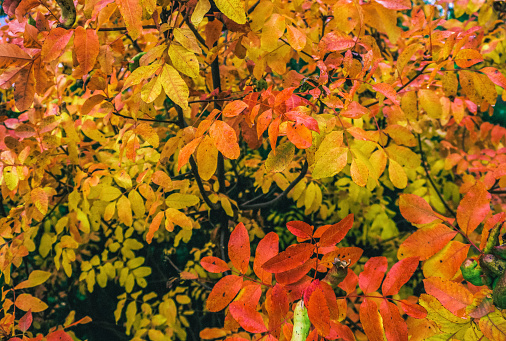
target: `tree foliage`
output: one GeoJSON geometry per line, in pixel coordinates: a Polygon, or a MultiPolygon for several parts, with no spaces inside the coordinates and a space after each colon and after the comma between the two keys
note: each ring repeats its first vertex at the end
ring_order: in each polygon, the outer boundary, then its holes
{"type": "Polygon", "coordinates": [[[9,17],[0,31],[0,269],[2,276],[1,334],[12,340],[67,340],[93,337],[93,330],[110,329],[125,339],[158,341],[174,339],[285,340],[341,339],[346,340],[506,340],[506,247],[503,243],[506,177],[506,124],[501,117],[506,99],[506,6],[501,1],[437,1],[433,4],[404,0],[213,0],[93,0],[81,1],[3,0],[3,10],[9,17]],[[95,318],[102,312],[109,312],[107,319],[117,324],[104,327],[95,318]],[[91,321],[93,316],[88,332],[78,326],[91,321]]]}

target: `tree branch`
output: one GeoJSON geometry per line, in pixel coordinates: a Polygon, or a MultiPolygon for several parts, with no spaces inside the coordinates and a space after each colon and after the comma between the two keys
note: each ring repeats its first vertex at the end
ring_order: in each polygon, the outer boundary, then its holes
{"type": "Polygon", "coordinates": [[[422,165],[425,171],[427,177],[432,186],[436,192],[439,198],[442,202],[447,210],[456,218],[456,214],[449,206],[438,189],[437,188],[432,178],[429,173],[429,171],[427,167],[427,161],[424,154],[422,146],[421,137],[419,134],[417,134],[420,153],[422,160],[422,165]]]}
{"type": "Polygon", "coordinates": [[[275,204],[282,199],[301,181],[305,176],[308,170],[308,163],[306,159],[305,162],[301,170],[301,172],[293,182],[277,197],[267,202],[255,204],[247,205],[240,205],[239,208],[243,210],[264,208],[275,204]]]}

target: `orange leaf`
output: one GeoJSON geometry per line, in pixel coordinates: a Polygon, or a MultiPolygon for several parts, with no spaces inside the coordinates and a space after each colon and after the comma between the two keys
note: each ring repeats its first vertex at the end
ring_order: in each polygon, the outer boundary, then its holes
{"type": "Polygon", "coordinates": [[[239,223],[236,227],[231,233],[228,245],[228,254],[231,261],[235,268],[237,268],[243,275],[247,272],[249,263],[250,255],[250,245],[248,233],[243,223],[239,223]]]}
{"type": "Polygon", "coordinates": [[[377,306],[374,302],[366,298],[361,304],[359,313],[362,326],[367,336],[370,341],[383,341],[383,332],[380,317],[377,306]]]}
{"type": "Polygon", "coordinates": [[[146,237],[146,241],[150,244],[155,233],[159,228],[163,217],[164,217],[164,212],[162,211],[163,212],[158,212],[158,213],[154,218],[149,227],[148,233],[147,233],[146,237]]]}
{"type": "Polygon", "coordinates": [[[400,106],[400,102],[397,98],[397,93],[394,88],[390,84],[384,83],[379,83],[371,86],[373,89],[379,92],[389,99],[395,104],[400,106]]]}
{"type": "Polygon", "coordinates": [[[202,139],[203,138],[202,136],[193,140],[181,149],[178,156],[178,171],[186,164],[202,139]]]}
{"type": "Polygon", "coordinates": [[[45,40],[42,47],[41,52],[41,57],[44,62],[48,63],[56,59],[64,52],[67,45],[73,34],[73,30],[67,30],[61,27],[56,28],[51,30],[45,40]]]}
{"type": "Polygon", "coordinates": [[[240,100],[236,100],[232,102],[227,104],[223,110],[221,114],[225,117],[233,117],[238,116],[241,112],[249,106],[244,102],[240,100]]]}
{"type": "Polygon", "coordinates": [[[389,341],[403,341],[408,340],[408,331],[407,324],[401,316],[397,307],[394,303],[390,302],[385,299],[381,302],[380,307],[380,313],[383,319],[383,324],[385,331],[386,336],[389,341]]]}
{"type": "Polygon", "coordinates": [[[301,221],[291,221],[286,224],[287,228],[291,233],[297,237],[305,239],[310,239],[313,233],[313,226],[301,221]]]}
{"type": "Polygon", "coordinates": [[[370,113],[370,110],[365,107],[361,105],[357,102],[353,100],[348,106],[346,110],[340,112],[339,115],[343,116],[344,117],[354,119],[358,119],[365,115],[370,113]]]}
{"type": "Polygon", "coordinates": [[[430,205],[422,198],[416,195],[412,194],[401,194],[399,201],[399,207],[402,215],[405,219],[414,224],[427,224],[432,222],[438,218],[437,214],[433,211],[430,205]]]}
{"type": "Polygon", "coordinates": [[[245,330],[252,333],[262,333],[267,331],[261,315],[256,309],[248,304],[244,301],[235,301],[230,304],[229,308],[230,312],[234,318],[241,326],[245,330]]]}
{"type": "Polygon", "coordinates": [[[278,242],[279,238],[277,234],[273,232],[269,232],[258,244],[255,252],[255,256],[253,265],[253,269],[255,273],[262,282],[270,285],[272,281],[272,274],[263,269],[262,267],[265,262],[278,254],[279,250],[278,242]]]}
{"type": "Polygon", "coordinates": [[[142,15],[143,11],[141,6],[139,0],[116,0],[115,2],[118,7],[123,18],[125,22],[127,30],[132,39],[135,40],[139,37],[142,30],[142,15]]]}
{"type": "Polygon", "coordinates": [[[307,304],[308,314],[309,318],[311,322],[316,328],[321,335],[326,336],[330,333],[330,314],[329,310],[324,293],[320,287],[316,287],[310,297],[307,304]]]}
{"type": "Polygon", "coordinates": [[[321,236],[319,246],[324,247],[332,246],[340,242],[346,235],[353,225],[354,218],[354,214],[350,214],[339,222],[335,224],[331,225],[325,230],[321,236]]]}
{"type": "Polygon", "coordinates": [[[262,268],[267,271],[274,273],[284,272],[293,269],[302,265],[311,257],[314,251],[314,245],[306,243],[303,244],[291,245],[286,250],[275,256],[263,264],[262,268]]]}
{"type": "Polygon", "coordinates": [[[226,262],[221,259],[216,257],[209,256],[207,257],[203,257],[200,262],[201,265],[206,271],[214,273],[220,273],[231,270],[230,269],[226,262]]]}
{"type": "Polygon", "coordinates": [[[74,48],[77,60],[81,66],[81,70],[82,74],[86,74],[93,69],[97,57],[99,53],[100,47],[98,36],[96,30],[90,29],[84,29],[81,25],[75,29],[74,48]]]}
{"type": "Polygon", "coordinates": [[[399,302],[402,308],[406,314],[412,317],[419,319],[425,318],[427,315],[427,310],[423,307],[417,304],[412,303],[407,300],[401,300],[397,302],[399,302]]]}
{"type": "Polygon", "coordinates": [[[422,269],[425,277],[436,276],[445,279],[451,279],[457,272],[467,256],[470,245],[455,241],[450,241],[442,250],[424,262],[422,269]]]}
{"type": "Polygon", "coordinates": [[[382,286],[382,292],[384,296],[397,294],[402,286],[409,280],[415,271],[418,266],[419,261],[419,257],[409,257],[401,260],[394,265],[387,274],[382,286]]]}
{"type": "Polygon", "coordinates": [[[267,292],[267,297],[265,302],[265,306],[269,317],[269,331],[278,330],[281,325],[285,319],[285,317],[289,310],[289,303],[287,294],[283,286],[277,284],[267,292]]]}
{"type": "Polygon", "coordinates": [[[364,270],[360,273],[359,278],[359,285],[363,292],[366,294],[376,291],[380,286],[384,275],[387,270],[388,266],[388,262],[386,258],[382,256],[380,257],[374,257],[368,260],[364,266],[364,270]]]}
{"type": "Polygon", "coordinates": [[[472,304],[473,300],[473,295],[463,284],[443,279],[439,277],[431,277],[423,280],[426,293],[433,296],[447,309],[456,315],[458,311],[472,304]]]}
{"type": "Polygon", "coordinates": [[[435,225],[421,228],[409,236],[399,247],[397,255],[399,259],[415,256],[419,257],[421,261],[423,261],[429,258],[442,249],[448,242],[454,238],[457,232],[451,229],[447,225],[442,224],[435,225]]]}
{"type": "Polygon", "coordinates": [[[286,129],[287,137],[296,147],[300,149],[304,149],[309,148],[312,144],[312,135],[310,130],[304,125],[300,123],[296,123],[294,124],[288,124],[286,129]]]}
{"type": "Polygon", "coordinates": [[[467,235],[468,235],[474,231],[487,215],[490,211],[490,203],[491,195],[487,190],[482,182],[477,182],[466,194],[461,201],[457,210],[457,222],[462,231],[467,235]]]}
{"type": "Polygon", "coordinates": [[[209,129],[209,134],[214,141],[218,150],[226,157],[230,159],[237,159],[240,154],[240,149],[237,141],[237,137],[235,132],[233,128],[225,122],[217,120],[211,125],[209,129]]]}
{"type": "Polygon", "coordinates": [[[222,311],[234,298],[240,290],[242,286],[243,280],[242,276],[232,275],[228,275],[219,280],[215,285],[212,290],[208,297],[206,304],[207,309],[212,312],[222,311]]]}
{"type": "Polygon", "coordinates": [[[48,308],[47,304],[32,295],[23,293],[16,297],[15,304],[16,307],[24,311],[40,312],[43,311],[48,308]]]}

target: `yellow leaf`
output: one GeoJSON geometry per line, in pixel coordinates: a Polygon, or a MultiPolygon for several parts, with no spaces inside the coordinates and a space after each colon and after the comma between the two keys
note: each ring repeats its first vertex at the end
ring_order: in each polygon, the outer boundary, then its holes
{"type": "Polygon", "coordinates": [[[186,27],[181,27],[183,28],[178,28],[174,29],[174,36],[175,40],[188,50],[194,53],[198,54],[202,53],[202,51],[199,45],[196,37],[194,34],[190,29],[186,27]]]}
{"type": "Polygon", "coordinates": [[[121,195],[121,191],[117,188],[112,186],[104,186],[102,189],[99,199],[105,201],[109,202],[112,201],[116,199],[121,195]]]}
{"type": "Polygon", "coordinates": [[[287,141],[287,142],[281,144],[276,147],[275,151],[270,152],[265,163],[265,167],[267,171],[272,172],[281,172],[290,164],[294,157],[295,153],[295,146],[291,142],[287,141]]]}
{"type": "Polygon", "coordinates": [[[18,284],[14,289],[17,290],[21,289],[30,288],[41,284],[47,281],[51,275],[51,273],[49,272],[38,270],[33,270],[29,275],[28,279],[18,284]]]}
{"type": "Polygon", "coordinates": [[[197,205],[200,201],[198,197],[194,195],[188,194],[174,193],[170,195],[167,198],[165,202],[168,207],[175,209],[181,209],[197,205]]]}
{"type": "Polygon", "coordinates": [[[191,21],[194,25],[198,26],[203,19],[206,13],[211,9],[211,5],[209,1],[210,0],[198,0],[197,5],[196,5],[191,17],[191,21]]]}
{"type": "Polygon", "coordinates": [[[178,73],[171,65],[165,64],[161,73],[159,77],[162,83],[163,88],[168,97],[175,103],[184,109],[188,109],[188,101],[189,91],[187,86],[185,82],[178,73]]]}
{"type": "Polygon", "coordinates": [[[123,18],[125,22],[127,30],[132,39],[135,40],[139,37],[142,30],[142,14],[143,10],[138,0],[116,0],[115,2],[118,7],[123,18]]]}
{"type": "Polygon", "coordinates": [[[42,188],[39,187],[35,188],[31,191],[31,199],[37,209],[44,215],[47,213],[48,207],[48,197],[46,192],[42,188]]]}
{"type": "Polygon", "coordinates": [[[161,64],[155,64],[157,63],[146,66],[141,66],[133,71],[126,80],[122,89],[122,91],[133,85],[136,85],[149,78],[161,67],[161,64]]]}
{"type": "Polygon", "coordinates": [[[201,143],[198,145],[196,161],[197,163],[199,176],[205,181],[209,180],[214,174],[216,170],[217,166],[218,151],[215,146],[214,142],[209,136],[205,136],[201,143]]]}
{"type": "Polygon", "coordinates": [[[149,82],[142,87],[141,94],[141,98],[144,102],[149,103],[153,102],[160,95],[162,88],[161,82],[159,77],[153,77],[149,82]]]}
{"type": "Polygon", "coordinates": [[[34,313],[43,311],[48,308],[47,304],[42,301],[39,299],[29,294],[21,294],[16,298],[15,302],[15,306],[20,309],[24,311],[26,311],[31,310],[33,314],[34,313]]]}
{"type": "Polygon", "coordinates": [[[129,191],[128,198],[131,203],[131,206],[135,216],[139,218],[144,216],[145,212],[145,206],[144,201],[140,195],[136,190],[129,191]]]}
{"type": "Polygon", "coordinates": [[[168,208],[165,212],[166,219],[167,219],[173,223],[180,226],[184,229],[192,229],[193,223],[192,225],[192,220],[189,218],[183,213],[173,208],[168,208]]]}
{"type": "Polygon", "coordinates": [[[239,24],[246,24],[246,16],[244,8],[244,3],[239,0],[215,0],[215,3],[219,10],[229,18],[239,24]]]}
{"type": "Polygon", "coordinates": [[[193,78],[199,77],[199,64],[196,55],[192,52],[188,50],[184,47],[173,43],[169,46],[168,53],[171,59],[173,66],[179,71],[193,78]]]}
{"type": "Polygon", "coordinates": [[[406,173],[401,165],[397,162],[391,159],[389,159],[389,178],[393,185],[397,188],[402,189],[406,187],[407,185],[407,177],[406,173]]]}
{"type": "Polygon", "coordinates": [[[131,226],[133,221],[132,216],[131,202],[124,196],[122,195],[119,199],[117,203],[118,209],[118,216],[121,222],[127,226],[131,226]]]}

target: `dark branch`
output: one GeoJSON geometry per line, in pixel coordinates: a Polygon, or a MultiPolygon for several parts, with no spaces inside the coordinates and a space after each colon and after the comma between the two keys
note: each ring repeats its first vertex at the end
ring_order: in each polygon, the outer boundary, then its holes
{"type": "Polygon", "coordinates": [[[274,205],[288,194],[305,176],[308,170],[308,164],[307,160],[306,160],[301,170],[301,172],[293,182],[277,197],[267,202],[255,204],[247,205],[240,205],[239,208],[243,210],[252,209],[258,209],[263,208],[274,205]]]}

